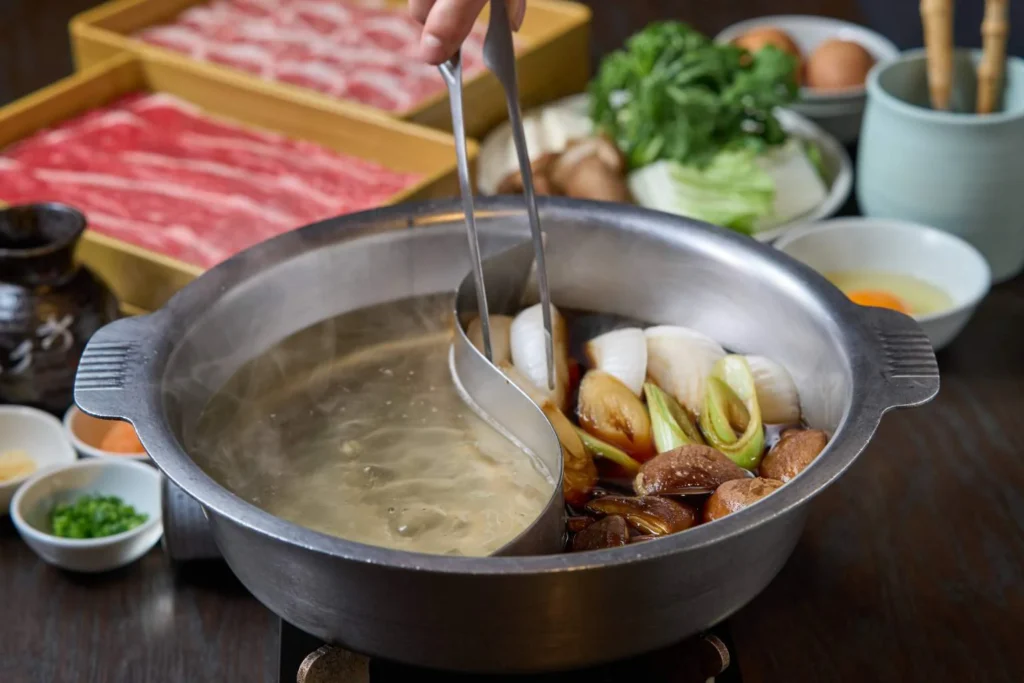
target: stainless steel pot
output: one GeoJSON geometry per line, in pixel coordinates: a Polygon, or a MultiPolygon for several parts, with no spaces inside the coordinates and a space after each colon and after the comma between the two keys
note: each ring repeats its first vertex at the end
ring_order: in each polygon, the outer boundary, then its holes
{"type": "MultiPolygon", "coordinates": [[[[804,526],[808,501],[838,477],[863,450],[887,409],[924,403],[939,391],[937,365],[926,337],[911,319],[889,311],[856,307],[818,275],[780,253],[741,236],[671,216],[621,206],[548,199],[542,206],[553,300],[559,305],[699,328],[737,352],[759,352],[788,365],[799,388],[807,421],[835,433],[828,450],[803,474],[766,500],[724,519],[661,540],[597,553],[524,557],[461,558],[412,554],[352,543],[291,524],[250,505],[218,485],[191,460],[186,450],[207,400],[244,363],[292,333],[343,312],[409,296],[453,290],[468,270],[463,223],[456,201],[399,206],[323,222],[263,243],[209,271],[153,315],[118,321],[101,330],[90,343],[79,367],[75,400],[87,414],[131,420],[151,456],[167,476],[206,508],[218,547],[238,578],[270,609],[305,631],[360,652],[429,667],[482,672],[555,670],[617,659],[673,643],[730,616],[764,588],[787,560],[804,526]]],[[[479,220],[484,252],[489,255],[529,237],[520,200],[498,198],[481,202],[479,220]]]]}

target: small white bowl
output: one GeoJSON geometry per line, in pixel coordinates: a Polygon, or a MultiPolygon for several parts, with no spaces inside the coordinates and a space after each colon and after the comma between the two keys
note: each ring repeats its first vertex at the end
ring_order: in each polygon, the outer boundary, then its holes
{"type": "MultiPolygon", "coordinates": [[[[863,46],[878,63],[894,59],[899,55],[899,49],[890,41],[879,33],[857,24],[827,17],[803,15],[778,15],[761,17],[740,22],[728,27],[715,37],[716,42],[728,43],[755,28],[771,26],[786,32],[798,46],[805,61],[821,42],[833,38],[855,42],[863,46]]],[[[857,140],[866,102],[866,86],[839,91],[822,91],[804,87],[800,88],[800,100],[790,106],[793,110],[811,119],[845,145],[857,140]]]]}
{"type": "Polygon", "coordinates": [[[935,350],[943,349],[961,332],[990,288],[991,274],[986,260],[973,246],[958,237],[931,227],[897,220],[852,217],[834,219],[795,228],[777,241],[775,247],[822,273],[849,270],[870,270],[903,274],[925,281],[943,290],[952,300],[952,306],[942,312],[915,317],[928,336],[935,350]]]}
{"type": "Polygon", "coordinates": [[[36,470],[23,476],[0,483],[0,517],[7,515],[15,491],[34,474],[53,466],[71,463],[77,459],[76,453],[65,436],[60,421],[48,413],[32,408],[20,406],[0,406],[0,453],[11,451],[22,451],[35,462],[36,470]]]}
{"type": "MultiPolygon", "coordinates": [[[[774,15],[755,18],[739,22],[726,28],[716,36],[715,41],[721,43],[731,42],[754,29],[768,26],[782,30],[795,42],[806,62],[818,45],[829,39],[836,39],[858,43],[870,53],[877,63],[895,59],[900,53],[896,45],[879,33],[858,24],[824,16],[802,15],[774,15]]],[[[864,97],[866,93],[866,86],[838,91],[823,91],[801,87],[801,100],[808,102],[851,102],[864,97]]]]}
{"type": "Polygon", "coordinates": [[[47,563],[72,571],[95,573],[119,568],[137,560],[152,548],[162,536],[161,503],[161,474],[154,468],[131,460],[85,459],[66,466],[39,473],[31,478],[17,491],[11,503],[12,520],[23,540],[47,563]],[[70,502],[85,494],[117,496],[140,512],[149,515],[146,522],[123,533],[96,539],[68,539],[49,534],[49,516],[56,503],[70,502]]]}
{"type": "Polygon", "coordinates": [[[80,456],[94,458],[108,458],[116,460],[133,460],[143,462],[149,462],[149,457],[145,452],[137,453],[119,453],[102,450],[98,446],[102,441],[108,430],[119,422],[115,420],[104,420],[87,415],[73,405],[65,414],[63,422],[64,430],[66,435],[80,456]]]}

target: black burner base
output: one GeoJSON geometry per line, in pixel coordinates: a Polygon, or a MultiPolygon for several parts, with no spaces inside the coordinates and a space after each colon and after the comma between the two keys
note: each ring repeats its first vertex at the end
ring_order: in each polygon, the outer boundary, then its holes
{"type": "Polygon", "coordinates": [[[321,641],[279,619],[279,683],[368,683],[396,683],[453,683],[473,681],[487,681],[497,683],[704,683],[713,676],[716,683],[742,683],[735,658],[735,650],[726,625],[717,626],[702,638],[696,638],[660,651],[607,665],[584,670],[553,674],[488,676],[457,674],[420,669],[381,660],[373,660],[357,675],[339,672],[337,676],[324,676],[323,666],[303,681],[297,680],[303,662],[323,645],[321,641]],[[725,670],[718,674],[723,662],[727,663],[725,670]],[[723,646],[727,654],[720,653],[723,646]]]}

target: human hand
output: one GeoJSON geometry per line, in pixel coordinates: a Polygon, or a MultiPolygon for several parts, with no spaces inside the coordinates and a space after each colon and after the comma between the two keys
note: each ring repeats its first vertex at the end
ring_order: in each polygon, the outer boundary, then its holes
{"type": "MultiPolygon", "coordinates": [[[[422,59],[428,63],[436,65],[442,63],[453,56],[470,33],[475,22],[488,0],[409,0],[409,9],[412,16],[423,25],[420,43],[420,54],[422,59]]],[[[509,7],[509,16],[514,30],[518,30],[522,24],[526,9],[526,0],[507,0],[509,7]]]]}

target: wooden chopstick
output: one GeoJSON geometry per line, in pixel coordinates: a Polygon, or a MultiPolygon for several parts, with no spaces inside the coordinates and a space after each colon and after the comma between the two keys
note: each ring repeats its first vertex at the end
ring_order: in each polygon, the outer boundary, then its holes
{"type": "Polygon", "coordinates": [[[927,71],[930,97],[932,108],[939,110],[948,110],[952,89],[953,61],[953,0],[921,0],[920,8],[927,58],[927,71]]]}
{"type": "Polygon", "coordinates": [[[1006,45],[1009,29],[1008,22],[1009,0],[986,0],[984,17],[981,30],[983,41],[983,54],[977,70],[978,87],[977,92],[977,114],[990,114],[998,108],[1002,86],[1006,55],[1006,45]]]}

